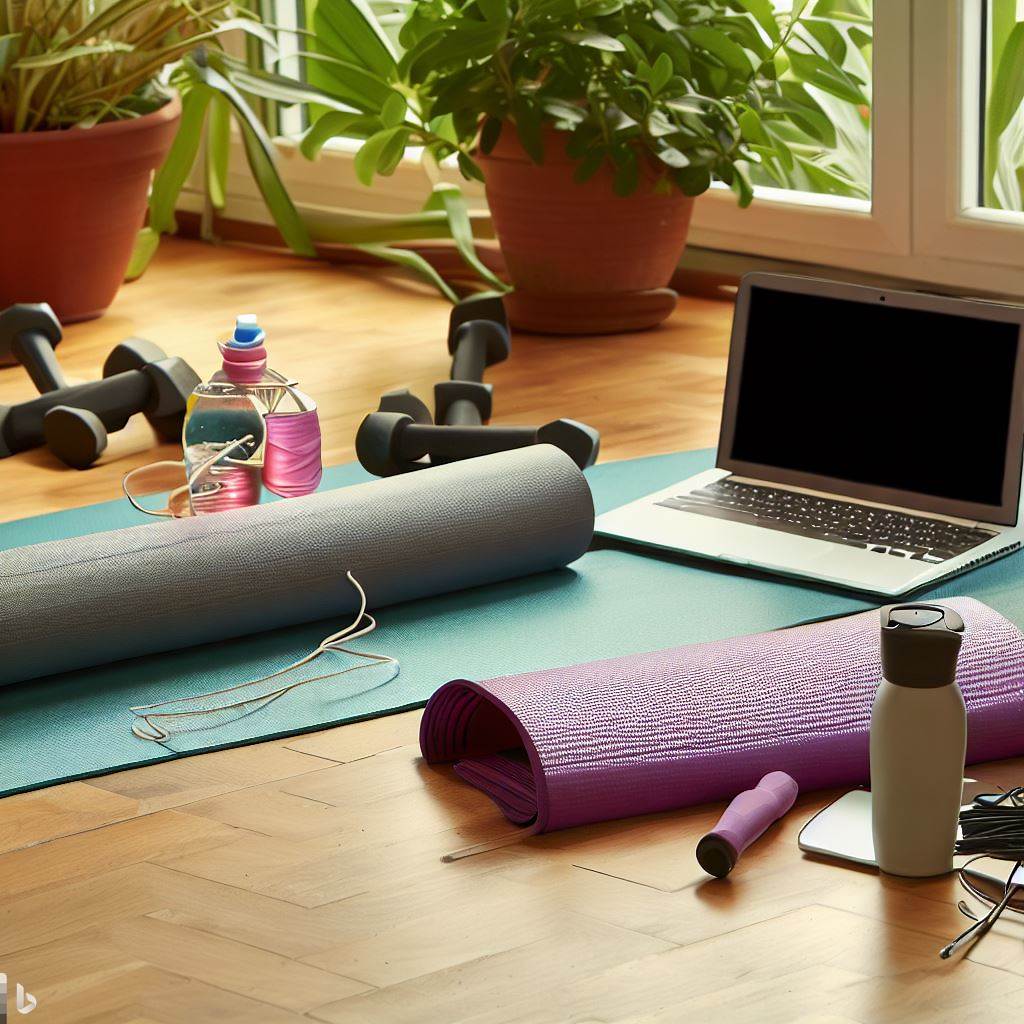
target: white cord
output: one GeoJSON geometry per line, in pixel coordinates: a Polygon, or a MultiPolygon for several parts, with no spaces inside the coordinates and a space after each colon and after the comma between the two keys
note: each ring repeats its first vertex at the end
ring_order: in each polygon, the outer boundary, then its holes
{"type": "MultiPolygon", "coordinates": [[[[186,491],[190,494],[194,484],[204,472],[224,458],[229,451],[255,439],[251,433],[226,443],[221,449],[198,465],[187,478],[186,484],[171,491],[168,506],[175,495],[186,491]]],[[[129,471],[122,479],[122,489],[131,504],[139,511],[149,515],[176,518],[175,514],[169,507],[161,510],[150,510],[141,505],[128,489],[128,480],[137,473],[161,465],[185,468],[185,462],[164,460],[129,471]]],[[[215,487],[213,493],[220,489],[218,481],[214,481],[215,487]]],[[[215,467],[210,474],[216,472],[215,467]]]]}
{"type": "Polygon", "coordinates": [[[342,640],[351,641],[371,633],[378,626],[374,617],[366,612],[367,600],[365,591],[350,571],[345,574],[360,596],[360,606],[357,615],[349,625],[324,639],[314,651],[284,668],[267,676],[215,691],[129,708],[141,721],[133,721],[132,732],[137,738],[158,742],[166,741],[171,734],[153,719],[165,720],[201,716],[237,709],[258,702],[264,706],[300,686],[371,667],[375,664],[388,663],[399,665],[399,661],[391,656],[352,650],[340,645],[342,640]],[[370,660],[371,664],[362,664],[290,683],[266,693],[213,707],[194,710],[164,712],[154,710],[174,704],[186,704],[236,692],[283,675],[309,663],[328,650],[370,660]]]}

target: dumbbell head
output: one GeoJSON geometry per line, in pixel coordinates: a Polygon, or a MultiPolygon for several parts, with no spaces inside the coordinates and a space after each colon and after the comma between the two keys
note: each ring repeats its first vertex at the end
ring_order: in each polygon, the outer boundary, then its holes
{"type": "Polygon", "coordinates": [[[423,468],[415,462],[399,457],[399,438],[406,427],[415,422],[412,417],[401,412],[379,411],[366,416],[358,429],[355,442],[356,455],[362,467],[375,476],[384,477],[423,468]]]}
{"type": "Polygon", "coordinates": [[[177,357],[168,357],[160,347],[145,339],[129,338],[118,344],[107,357],[103,367],[103,377],[107,378],[132,370],[145,372],[151,380],[151,399],[143,412],[163,441],[179,441],[188,398],[202,380],[185,361],[177,357]]]}
{"type": "Polygon", "coordinates": [[[102,374],[104,378],[131,370],[142,370],[149,364],[157,362],[166,358],[164,350],[154,343],[145,339],[132,337],[122,341],[110,352],[103,365],[102,374]]]}
{"type": "Polygon", "coordinates": [[[433,420],[429,409],[422,401],[407,389],[398,389],[386,393],[381,397],[378,408],[379,412],[401,413],[411,418],[415,423],[424,424],[431,424],[433,420]]]}
{"type": "Polygon", "coordinates": [[[48,449],[62,461],[73,468],[86,469],[96,461],[107,446],[107,431],[98,416],[91,411],[67,406],[56,406],[47,411],[43,419],[43,433],[48,449]]]}
{"type": "Polygon", "coordinates": [[[510,353],[510,338],[507,318],[501,297],[469,298],[454,306],[450,315],[448,338],[448,349],[450,354],[454,355],[459,342],[470,332],[486,339],[486,365],[490,366],[507,359],[510,353]]]}
{"type": "Polygon", "coordinates": [[[568,454],[580,469],[584,469],[594,464],[598,456],[600,447],[600,433],[588,425],[569,419],[560,419],[540,427],[537,433],[537,442],[551,444],[568,454]]]}
{"type": "Polygon", "coordinates": [[[0,366],[12,365],[19,361],[14,352],[14,344],[19,335],[27,331],[34,331],[46,337],[52,347],[56,346],[62,338],[62,331],[59,321],[48,303],[26,303],[13,305],[0,313],[0,366]]]}

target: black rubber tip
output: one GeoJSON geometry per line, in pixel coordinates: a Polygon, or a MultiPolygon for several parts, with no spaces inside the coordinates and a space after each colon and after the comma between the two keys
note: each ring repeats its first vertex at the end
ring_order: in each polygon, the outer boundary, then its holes
{"type": "Polygon", "coordinates": [[[724,878],[731,872],[738,859],[738,855],[732,846],[725,840],[714,833],[709,833],[700,840],[696,849],[696,857],[701,867],[710,874],[719,878],[724,878]]]}

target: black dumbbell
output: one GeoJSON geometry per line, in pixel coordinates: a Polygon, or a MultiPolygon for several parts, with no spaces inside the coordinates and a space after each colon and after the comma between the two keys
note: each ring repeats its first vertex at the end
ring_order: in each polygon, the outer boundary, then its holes
{"type": "Polygon", "coordinates": [[[178,357],[170,357],[156,344],[141,338],[128,338],[118,344],[109,354],[102,367],[102,375],[105,380],[132,371],[149,371],[156,385],[153,402],[141,410],[160,439],[166,442],[180,442],[184,413],[188,398],[202,380],[189,365],[178,357]]]}
{"type": "Polygon", "coordinates": [[[492,386],[483,382],[483,374],[487,367],[509,358],[511,346],[507,319],[501,297],[468,298],[453,307],[450,317],[448,335],[448,348],[452,358],[450,380],[435,384],[435,423],[444,425],[477,426],[490,420],[492,406],[492,386]]]}
{"type": "Polygon", "coordinates": [[[133,414],[144,413],[163,440],[172,441],[179,436],[188,397],[201,380],[192,368],[180,358],[167,356],[156,346],[142,339],[128,339],[114,349],[104,365],[104,379],[48,391],[35,399],[8,407],[0,407],[0,457],[4,457],[45,443],[58,458],[75,468],[86,468],[98,458],[106,446],[107,432],[122,429],[133,414]]]}
{"type": "Polygon", "coordinates": [[[542,443],[552,444],[568,454],[581,469],[594,464],[599,452],[599,433],[590,426],[567,419],[560,419],[540,427],[442,426],[424,424],[401,412],[378,411],[368,415],[361,424],[356,437],[356,454],[363,467],[377,476],[389,476],[425,468],[429,465],[464,459],[542,443]]]}
{"type": "Polygon", "coordinates": [[[62,338],[61,325],[50,306],[46,303],[13,305],[0,313],[0,367],[21,363],[40,393],[58,390],[68,386],[53,350],[62,338]]]}

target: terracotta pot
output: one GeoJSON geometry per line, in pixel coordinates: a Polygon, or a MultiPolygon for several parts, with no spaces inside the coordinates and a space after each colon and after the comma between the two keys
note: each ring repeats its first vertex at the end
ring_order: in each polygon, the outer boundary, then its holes
{"type": "Polygon", "coordinates": [[[0,134],[0,310],[15,302],[49,302],[63,323],[97,317],[109,306],[122,282],[136,235],[143,223],[151,174],[165,157],[177,130],[181,109],[177,96],[157,111],[136,119],[105,123],[89,128],[0,134]]]}
{"type": "Polygon", "coordinates": [[[486,180],[486,193],[498,239],[515,289],[505,300],[511,320],[518,328],[541,333],[568,334],[614,333],[655,326],[673,311],[678,296],[667,287],[684,248],[694,201],[675,189],[656,189],[661,173],[652,160],[644,159],[640,185],[634,194],[622,198],[612,191],[612,170],[606,163],[596,175],[581,185],[572,180],[576,164],[565,152],[566,134],[550,130],[545,137],[545,163],[536,166],[523,151],[514,127],[506,123],[492,154],[477,156],[486,180]]]}

